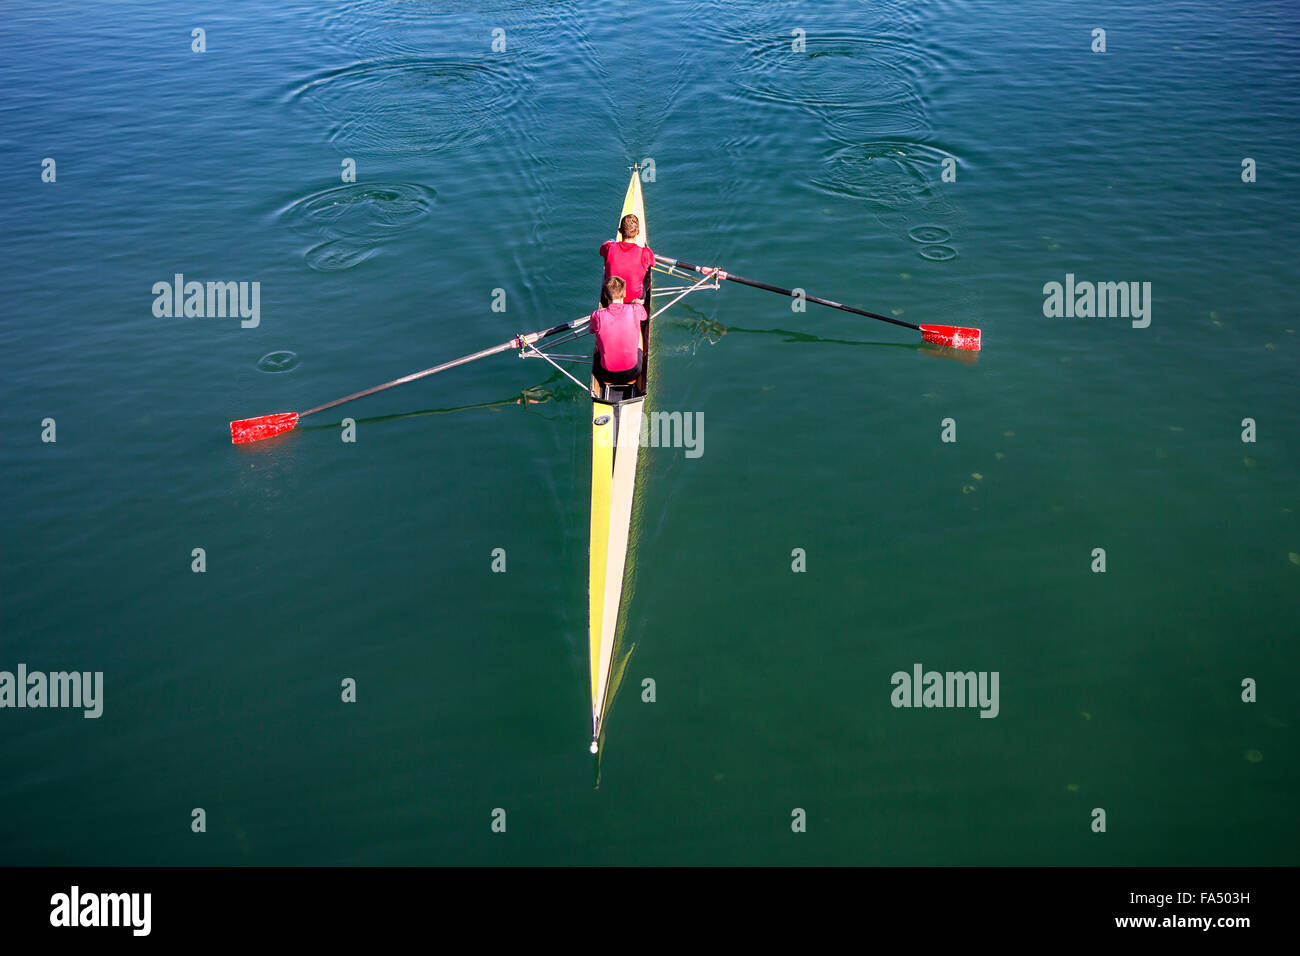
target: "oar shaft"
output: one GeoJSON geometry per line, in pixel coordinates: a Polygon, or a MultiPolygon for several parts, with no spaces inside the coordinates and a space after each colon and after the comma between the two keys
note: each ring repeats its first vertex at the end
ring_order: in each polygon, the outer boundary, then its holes
{"type": "Polygon", "coordinates": [[[523,347],[525,343],[531,344],[561,332],[568,331],[587,321],[585,317],[559,325],[543,331],[519,336],[500,344],[382,384],[342,397],[300,413],[299,419],[367,396],[500,353],[523,347]]]}
{"type": "Polygon", "coordinates": [[[304,417],[431,375],[512,349],[518,339],[512,339],[511,341],[396,379],[334,400],[300,413],[299,418],[304,417]]]}
{"type": "MultiPolygon", "coordinates": [[[[923,332],[920,326],[891,317],[846,305],[816,296],[797,293],[793,290],[775,286],[726,272],[725,278],[731,281],[794,298],[801,298],[820,305],[880,320],[899,326],[923,332]]],[[[685,269],[701,273],[705,271],[703,267],[679,260],[658,256],[659,261],[685,269]]]]}

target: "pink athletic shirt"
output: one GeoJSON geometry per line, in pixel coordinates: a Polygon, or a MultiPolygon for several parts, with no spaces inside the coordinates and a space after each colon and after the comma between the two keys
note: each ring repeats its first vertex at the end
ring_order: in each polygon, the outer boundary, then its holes
{"type": "Polygon", "coordinates": [[[599,252],[605,263],[604,281],[615,275],[623,279],[627,287],[624,296],[625,301],[644,297],[643,280],[648,269],[654,264],[655,258],[651,250],[634,242],[610,241],[602,243],[599,252]]]}
{"type": "Polygon", "coordinates": [[[614,303],[591,314],[591,327],[596,336],[598,353],[601,365],[610,372],[628,371],[637,365],[640,340],[640,322],[646,318],[646,310],[639,304],[614,303]]]}

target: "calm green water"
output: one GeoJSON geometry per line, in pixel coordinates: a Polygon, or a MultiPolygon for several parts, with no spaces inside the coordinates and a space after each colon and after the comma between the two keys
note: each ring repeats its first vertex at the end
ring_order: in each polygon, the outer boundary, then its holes
{"type": "Polygon", "coordinates": [[[307,3],[159,3],[10,3],[0,29],[3,189],[0,456],[8,505],[0,515],[0,669],[103,671],[103,717],[66,710],[0,710],[0,864],[476,863],[1297,864],[1300,404],[1296,403],[1297,23],[1291,4],[959,3],[307,3]],[[733,285],[676,307],[661,325],[657,405],[705,416],[705,455],[653,449],[645,473],[627,682],[610,718],[599,791],[586,750],[587,413],[579,390],[542,364],[502,356],[374,397],[266,446],[232,447],[229,419],[309,406],[588,311],[630,162],[655,164],[646,193],[654,249],[915,321],[982,327],[985,347],[970,364],[921,348],[912,332],[733,285]],[[1000,674],[999,713],[891,707],[891,674],[917,665],[1000,674]],[[154,316],[152,286],[173,277],[261,283],[259,322],[154,316]],[[1150,327],[1122,318],[1044,318],[1044,283],[1151,282],[1150,327]],[[342,413],[361,420],[355,445],[337,439],[342,413]],[[295,353],[284,372],[258,366],[278,351],[295,353]],[[207,833],[190,832],[192,808],[207,810],[207,833]],[[357,703],[340,703],[342,679],[357,680],[357,703]],[[790,833],[792,809],[807,810],[807,833],[790,833]],[[1240,701],[1242,679],[1258,681],[1258,703],[1240,701]],[[490,832],[493,808],[508,812],[507,834],[490,832]],[[1090,832],[1094,807],[1107,810],[1107,833],[1090,832]],[[206,549],[207,573],[191,573],[192,549],[206,549]]]}

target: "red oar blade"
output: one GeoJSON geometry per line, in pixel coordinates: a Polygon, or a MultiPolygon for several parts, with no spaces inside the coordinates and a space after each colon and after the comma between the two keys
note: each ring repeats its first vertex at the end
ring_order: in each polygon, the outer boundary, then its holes
{"type": "Polygon", "coordinates": [[[268,438],[294,429],[300,416],[296,413],[279,413],[275,414],[230,422],[232,443],[248,443],[268,438]]]}
{"type": "Polygon", "coordinates": [[[920,325],[924,341],[934,344],[956,348],[976,351],[980,349],[981,333],[979,329],[939,325],[920,325]]]}

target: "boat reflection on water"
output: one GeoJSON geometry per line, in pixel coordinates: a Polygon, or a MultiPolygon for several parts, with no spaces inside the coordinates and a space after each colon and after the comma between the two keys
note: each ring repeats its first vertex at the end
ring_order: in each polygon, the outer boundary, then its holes
{"type": "Polygon", "coordinates": [[[979,358],[979,352],[953,348],[927,343],[923,343],[915,348],[917,352],[931,357],[944,359],[958,362],[964,365],[975,365],[979,358]]]}
{"type": "MultiPolygon", "coordinates": [[[[593,757],[594,775],[593,789],[599,789],[600,783],[602,758],[605,751],[605,739],[604,728],[615,702],[628,665],[636,647],[635,643],[624,644],[624,630],[625,620],[621,620],[616,637],[613,662],[606,695],[605,714],[602,719],[597,751],[593,757]]],[[[627,591],[631,591],[630,583],[627,591]]]]}

